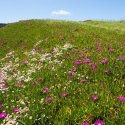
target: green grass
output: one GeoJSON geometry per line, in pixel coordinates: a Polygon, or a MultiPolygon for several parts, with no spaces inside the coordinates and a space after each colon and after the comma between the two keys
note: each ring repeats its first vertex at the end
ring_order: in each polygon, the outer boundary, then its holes
{"type": "Polygon", "coordinates": [[[125,110],[124,101],[119,101],[118,97],[125,97],[125,36],[124,32],[125,28],[123,25],[125,22],[105,22],[95,21],[80,23],[79,22],[55,20],[27,20],[7,25],[7,26],[0,29],[0,87],[4,86],[0,90],[0,113],[6,112],[7,116],[3,118],[0,118],[0,124],[6,124],[13,120],[13,124],[26,125],[80,125],[86,121],[91,125],[95,123],[96,120],[102,120],[105,125],[125,125],[125,110]],[[92,100],[93,95],[97,96],[97,100],[92,100]],[[106,64],[102,64],[102,61],[107,60],[106,64]],[[13,112],[15,108],[17,108],[17,112],[13,112]],[[87,64],[87,59],[91,60],[87,64]],[[107,27],[112,28],[109,31],[107,27]],[[27,64],[23,64],[25,60],[27,64]],[[85,83],[81,81],[85,79],[85,83]],[[13,51],[13,53],[8,54],[8,53],[13,51]],[[108,69],[108,72],[103,72],[108,69]],[[21,84],[17,83],[21,81],[21,84]],[[49,101],[46,99],[52,99],[49,101]],[[62,96],[63,93],[65,97],[62,96]]]}
{"type": "Polygon", "coordinates": [[[83,24],[89,25],[94,27],[105,28],[108,30],[114,30],[119,33],[123,32],[124,30],[125,32],[125,20],[117,21],[98,21],[94,20],[96,21],[81,22],[79,23],[85,23],[83,24]]]}

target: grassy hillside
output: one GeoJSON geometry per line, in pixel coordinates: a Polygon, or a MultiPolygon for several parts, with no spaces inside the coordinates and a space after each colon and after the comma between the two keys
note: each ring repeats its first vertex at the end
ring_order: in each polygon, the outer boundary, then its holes
{"type": "Polygon", "coordinates": [[[117,30],[115,31],[120,33],[124,31],[125,33],[125,20],[120,20],[122,21],[94,21],[80,22],[81,23],[85,23],[83,24],[89,25],[95,27],[104,28],[108,30],[117,30]]]}
{"type": "MultiPolygon", "coordinates": [[[[22,125],[87,125],[87,123],[90,125],[94,124],[95,125],[103,124],[108,125],[125,125],[125,105],[124,107],[125,96],[125,34],[123,30],[120,31],[115,29],[113,22],[93,22],[95,21],[81,23],[68,21],[48,20],[27,20],[11,24],[8,25],[0,29],[0,124],[10,124],[10,123],[22,125]],[[109,25],[113,30],[109,30],[106,28],[101,28],[109,25]]],[[[117,27],[121,27],[119,22],[115,22],[117,27]]]]}

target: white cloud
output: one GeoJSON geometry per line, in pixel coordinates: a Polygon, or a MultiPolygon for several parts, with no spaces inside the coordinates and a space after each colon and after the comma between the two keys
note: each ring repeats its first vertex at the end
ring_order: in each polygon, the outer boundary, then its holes
{"type": "Polygon", "coordinates": [[[50,14],[55,15],[71,15],[71,13],[67,11],[61,10],[57,10],[59,11],[54,11],[50,14]]]}

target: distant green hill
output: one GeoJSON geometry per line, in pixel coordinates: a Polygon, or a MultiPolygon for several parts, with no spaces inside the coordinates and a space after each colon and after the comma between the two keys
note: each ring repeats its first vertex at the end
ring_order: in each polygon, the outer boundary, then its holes
{"type": "Polygon", "coordinates": [[[8,24],[0,23],[0,28],[6,26],[8,24]]]}

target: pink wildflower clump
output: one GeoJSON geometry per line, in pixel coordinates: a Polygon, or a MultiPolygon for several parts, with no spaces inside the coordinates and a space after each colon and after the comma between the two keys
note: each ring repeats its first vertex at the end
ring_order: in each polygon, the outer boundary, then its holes
{"type": "Polygon", "coordinates": [[[77,67],[73,67],[73,70],[76,71],[77,67]]]}
{"type": "Polygon", "coordinates": [[[0,104],[0,108],[2,108],[2,104],[0,104]]]}
{"type": "Polygon", "coordinates": [[[69,75],[73,75],[73,72],[71,71],[68,72],[69,75]]]}
{"type": "Polygon", "coordinates": [[[89,125],[89,123],[87,122],[85,122],[80,125],[89,125]]]}
{"type": "Polygon", "coordinates": [[[86,63],[90,63],[90,60],[88,59],[85,60],[86,63]]]}
{"type": "Polygon", "coordinates": [[[121,101],[125,101],[125,97],[119,97],[118,100],[121,101]]]}
{"type": "Polygon", "coordinates": [[[95,125],[104,125],[104,122],[101,120],[96,120],[94,124],[95,125]]]}
{"type": "Polygon", "coordinates": [[[37,85],[35,86],[40,86],[40,84],[39,84],[35,81],[31,84],[37,85]]]}
{"type": "Polygon", "coordinates": [[[65,92],[63,92],[62,95],[64,97],[68,94],[65,92]]]}
{"type": "Polygon", "coordinates": [[[98,98],[96,96],[92,96],[92,100],[96,101],[98,98]]]}
{"type": "Polygon", "coordinates": [[[60,38],[57,40],[61,40],[59,41],[64,40],[64,38],[60,38]]]}
{"type": "Polygon", "coordinates": [[[44,89],[45,92],[49,90],[46,86],[44,89]]]}
{"type": "Polygon", "coordinates": [[[40,78],[39,78],[40,81],[44,79],[40,78]]]}
{"type": "Polygon", "coordinates": [[[23,83],[19,81],[18,84],[19,85],[21,85],[23,83]]]}
{"type": "Polygon", "coordinates": [[[104,70],[105,73],[109,73],[108,72],[107,68],[106,70],[104,70]]]}
{"type": "Polygon", "coordinates": [[[122,57],[119,59],[122,61],[124,61],[124,58],[122,57]]]}
{"type": "Polygon", "coordinates": [[[51,101],[51,98],[49,97],[45,100],[50,101],[51,101]]]}
{"type": "Polygon", "coordinates": [[[107,62],[107,60],[105,59],[101,61],[102,64],[106,64],[107,62]]]}
{"type": "Polygon", "coordinates": [[[78,65],[83,63],[78,60],[76,60],[76,64],[78,65]]]}
{"type": "Polygon", "coordinates": [[[4,118],[8,115],[7,114],[6,112],[2,112],[1,114],[0,112],[0,118],[4,118]]]}
{"type": "Polygon", "coordinates": [[[87,81],[84,79],[82,79],[81,82],[84,83],[87,81]]]}
{"type": "Polygon", "coordinates": [[[20,110],[18,108],[14,108],[14,112],[18,112],[20,110]]]}
{"type": "Polygon", "coordinates": [[[74,75],[72,75],[68,77],[73,78],[74,78],[74,75]]]}
{"type": "Polygon", "coordinates": [[[28,63],[25,61],[22,63],[25,65],[28,63]]]}
{"type": "Polygon", "coordinates": [[[113,52],[113,49],[110,49],[109,52],[113,52]]]}

